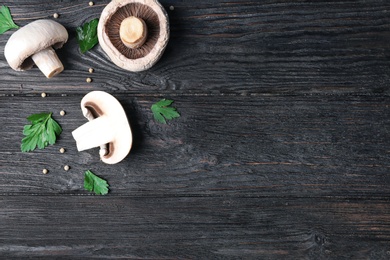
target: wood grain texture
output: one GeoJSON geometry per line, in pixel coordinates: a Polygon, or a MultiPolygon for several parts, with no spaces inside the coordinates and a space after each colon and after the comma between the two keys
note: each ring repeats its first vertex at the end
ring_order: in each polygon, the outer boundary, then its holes
{"type": "MultiPolygon", "coordinates": [[[[389,1],[320,1],[316,3],[301,1],[160,1],[168,12],[171,30],[171,37],[165,53],[160,61],[149,71],[138,73],[132,73],[119,69],[112,64],[99,46],[84,55],[80,54],[75,37],[75,28],[83,23],[99,16],[107,1],[95,1],[95,5],[91,8],[86,1],[63,1],[59,4],[55,1],[45,1],[18,1],[9,3],[17,24],[24,25],[38,18],[50,18],[55,11],[61,15],[57,20],[69,30],[70,38],[65,47],[58,52],[66,70],[57,77],[49,81],[43,78],[38,70],[23,73],[11,71],[3,59],[0,68],[3,85],[2,90],[12,93],[22,92],[27,93],[44,89],[58,92],[63,91],[81,92],[90,87],[111,91],[118,91],[151,93],[172,91],[176,93],[260,93],[266,92],[277,93],[318,93],[349,92],[370,93],[388,93],[390,69],[388,48],[390,19],[388,13],[390,6],[389,1]],[[89,66],[96,68],[93,84],[85,84],[89,66]],[[176,8],[172,11],[168,10],[170,5],[176,8]]],[[[0,52],[2,54],[4,45],[12,31],[0,36],[0,52]]]]}
{"type": "Polygon", "coordinates": [[[275,198],[241,198],[236,196],[208,197],[120,197],[110,196],[101,198],[93,196],[14,196],[1,199],[0,226],[2,231],[0,237],[0,252],[2,256],[28,257],[105,258],[154,259],[192,259],[203,258],[224,259],[228,258],[303,259],[333,259],[341,257],[359,259],[363,256],[374,259],[385,259],[389,256],[388,243],[390,236],[389,217],[388,202],[384,200],[363,200],[317,199],[315,204],[310,200],[292,197],[275,200],[275,198]]]}
{"type": "Polygon", "coordinates": [[[59,14],[58,21],[66,27],[70,36],[67,44],[57,52],[66,67],[61,74],[48,81],[37,68],[24,72],[12,71],[4,58],[4,46],[13,30],[0,36],[0,258],[13,259],[27,258],[48,259],[110,258],[139,259],[388,259],[390,255],[390,177],[390,110],[390,46],[390,1],[303,1],[276,0],[258,1],[161,1],[170,18],[171,38],[162,59],[147,72],[133,73],[116,68],[98,45],[84,55],[79,52],[75,36],[76,27],[98,16],[109,1],[95,1],[92,7],[85,1],[35,1],[6,1],[17,24],[22,26],[34,20],[59,14]],[[80,110],[80,99],[91,90],[102,90],[113,94],[122,104],[131,123],[134,141],[130,155],[118,165],[106,165],[99,161],[98,148],[78,153],[71,132],[86,121],[80,110]],[[20,153],[23,126],[30,114],[49,110],[64,129],[56,145],[29,153],[20,153]],[[182,116],[164,125],[154,122],[150,106],[162,98],[171,98],[182,116]],[[94,196],[83,189],[83,172],[89,169],[108,180],[111,189],[107,196],[94,196]],[[71,166],[69,171],[63,171],[64,164],[71,166]],[[50,171],[47,175],[41,174],[44,167],[50,171]],[[61,146],[67,150],[63,155],[59,151],[61,146]],[[60,110],[66,110],[66,116],[60,116],[60,110]],[[41,98],[41,92],[47,93],[47,98],[41,98]],[[84,81],[88,77],[92,78],[91,84],[84,81]]]}
{"type": "Polygon", "coordinates": [[[2,159],[0,181],[1,190],[6,193],[77,193],[83,190],[82,173],[89,169],[98,171],[111,179],[114,194],[174,194],[178,195],[230,193],[259,196],[280,194],[300,196],[362,196],[362,192],[371,196],[390,196],[390,185],[387,173],[390,166],[389,153],[389,111],[390,98],[350,96],[328,97],[260,96],[250,100],[245,97],[212,97],[176,96],[174,105],[181,111],[181,117],[164,126],[153,121],[150,107],[156,99],[148,97],[121,94],[117,96],[128,113],[134,135],[134,146],[129,156],[118,165],[105,165],[99,161],[98,148],[78,153],[71,132],[87,121],[81,114],[79,97],[63,96],[49,96],[43,99],[38,95],[31,97],[19,96],[0,98],[0,118],[4,119],[1,146],[2,159]],[[33,112],[37,113],[53,110],[54,116],[63,127],[64,132],[56,145],[31,153],[20,153],[23,125],[27,124],[26,117],[33,112]],[[14,117],[5,120],[9,114],[7,107],[13,110],[14,117]],[[40,172],[45,167],[52,173],[46,176],[40,172]],[[61,168],[68,164],[72,169],[67,173],[61,168]],[[58,153],[61,146],[67,149],[65,154],[58,153]],[[63,118],[58,114],[61,110],[67,111],[63,118]],[[21,175],[25,183],[24,190],[20,179],[21,175]],[[32,106],[38,110],[31,111],[32,106]]]}

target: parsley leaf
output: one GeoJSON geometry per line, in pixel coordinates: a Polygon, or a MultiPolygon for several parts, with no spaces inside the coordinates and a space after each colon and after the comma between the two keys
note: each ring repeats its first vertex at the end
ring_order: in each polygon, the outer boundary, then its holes
{"type": "Polygon", "coordinates": [[[6,6],[1,6],[0,9],[0,34],[2,34],[7,31],[11,29],[15,29],[19,28],[19,26],[15,24],[13,20],[12,19],[9,8],[6,6]]]}
{"type": "Polygon", "coordinates": [[[166,119],[170,120],[174,118],[180,117],[180,115],[176,110],[176,108],[170,106],[173,102],[173,100],[172,100],[163,99],[158,102],[152,105],[151,108],[152,111],[154,116],[154,119],[161,123],[166,124],[166,119]]]}
{"type": "Polygon", "coordinates": [[[52,113],[40,113],[31,115],[27,118],[32,124],[24,126],[23,133],[26,136],[22,139],[21,150],[23,152],[27,152],[35,150],[36,148],[43,149],[50,144],[55,144],[57,137],[61,134],[62,130],[61,126],[52,118],[52,113]]]}
{"type": "Polygon", "coordinates": [[[107,181],[95,175],[92,171],[88,170],[87,170],[84,175],[84,187],[86,190],[95,192],[95,194],[100,195],[105,195],[108,193],[109,189],[108,190],[109,185],[108,185],[107,181]]]}
{"type": "Polygon", "coordinates": [[[81,51],[84,55],[84,53],[92,48],[98,43],[97,28],[99,20],[97,17],[89,22],[84,23],[84,25],[76,28],[77,38],[80,48],[81,51]]]}

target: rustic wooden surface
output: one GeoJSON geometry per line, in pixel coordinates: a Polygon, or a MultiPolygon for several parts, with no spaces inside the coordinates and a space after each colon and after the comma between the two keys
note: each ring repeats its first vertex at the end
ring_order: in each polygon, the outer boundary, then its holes
{"type": "Polygon", "coordinates": [[[4,46],[13,30],[0,35],[0,256],[5,259],[29,257],[43,259],[72,258],[181,259],[390,259],[390,88],[390,1],[356,1],[240,1],[180,0],[161,1],[170,18],[171,38],[162,59],[150,70],[138,73],[123,71],[110,62],[99,45],[82,56],[75,40],[75,28],[99,15],[108,1],[96,1],[91,8],[86,1],[30,1],[3,1],[10,9],[16,23],[21,26],[40,18],[51,18],[54,12],[60,15],[58,19],[69,31],[69,41],[58,53],[65,66],[64,72],[49,81],[36,68],[26,72],[16,72],[10,69],[3,56],[4,46]],[[87,121],[81,116],[80,99],[91,90],[104,90],[116,96],[127,112],[134,135],[134,146],[129,156],[118,165],[105,165],[98,159],[98,148],[78,153],[70,132],[87,121]],[[28,115],[51,110],[64,130],[57,144],[31,153],[20,153],[22,129],[28,115]],[[163,125],[153,121],[150,105],[162,98],[172,98],[182,117],[163,125]],[[94,196],[83,189],[83,172],[90,169],[110,182],[110,193],[105,196],[94,196]],[[66,148],[66,154],[58,153],[61,146],[66,148]],[[49,174],[43,175],[42,168],[49,168],[49,174]],[[88,67],[94,68],[96,73],[88,74],[88,67]],[[61,110],[68,112],[63,118],[58,114],[61,110]],[[84,82],[87,77],[93,78],[92,84],[84,82]],[[40,92],[46,92],[49,96],[41,99],[40,92]],[[72,168],[67,172],[63,170],[64,164],[72,168]]]}

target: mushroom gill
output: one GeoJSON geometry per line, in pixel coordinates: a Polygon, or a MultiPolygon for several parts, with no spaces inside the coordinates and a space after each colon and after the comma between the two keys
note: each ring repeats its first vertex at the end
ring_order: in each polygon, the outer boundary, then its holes
{"type": "Polygon", "coordinates": [[[159,24],[159,20],[158,16],[152,8],[146,5],[139,3],[130,3],[118,9],[108,20],[105,29],[107,35],[114,47],[128,59],[138,59],[146,56],[154,47],[158,40],[160,28],[159,24]],[[133,16],[142,19],[145,23],[147,27],[147,37],[144,43],[140,47],[136,48],[130,48],[125,45],[122,41],[120,37],[120,29],[122,21],[127,18],[133,16]]]}

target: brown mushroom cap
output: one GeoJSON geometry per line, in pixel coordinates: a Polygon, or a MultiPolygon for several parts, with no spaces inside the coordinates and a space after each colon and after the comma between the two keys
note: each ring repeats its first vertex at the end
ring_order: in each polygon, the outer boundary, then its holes
{"type": "Polygon", "coordinates": [[[55,49],[61,48],[68,40],[68,33],[64,26],[52,20],[43,19],[41,20],[36,20],[21,28],[12,34],[4,48],[4,55],[11,68],[18,71],[30,69],[34,64],[31,56],[51,46],[55,49]]]}
{"type": "Polygon", "coordinates": [[[91,112],[95,119],[88,122],[76,129],[72,133],[77,145],[77,149],[81,151],[103,145],[108,144],[108,154],[101,154],[101,159],[104,163],[111,164],[117,163],[124,159],[128,154],[132,146],[132,133],[125,111],[117,99],[111,95],[103,91],[92,91],[83,97],[81,101],[81,108],[84,116],[91,112]]]}
{"type": "Polygon", "coordinates": [[[100,45],[112,61],[118,66],[124,69],[135,72],[146,70],[153,66],[161,57],[167,45],[169,38],[169,25],[168,16],[165,10],[157,0],[112,0],[104,9],[99,20],[98,29],[98,36],[100,45]],[[143,45],[136,48],[129,48],[121,41],[120,34],[120,26],[122,21],[130,16],[134,16],[143,20],[147,27],[148,35],[143,45]]]}

